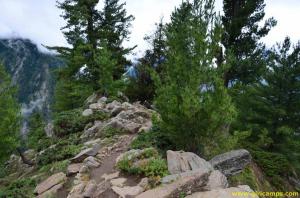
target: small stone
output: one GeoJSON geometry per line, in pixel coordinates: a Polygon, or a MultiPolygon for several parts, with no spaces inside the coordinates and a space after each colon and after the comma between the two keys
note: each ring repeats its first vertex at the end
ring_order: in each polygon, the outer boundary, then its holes
{"type": "Polygon", "coordinates": [[[85,198],[89,198],[93,197],[93,195],[97,188],[97,185],[95,181],[93,180],[91,180],[86,186],[84,190],[83,197],[85,198]]]}
{"type": "Polygon", "coordinates": [[[99,110],[103,109],[105,105],[102,103],[96,103],[89,105],[89,108],[93,110],[99,110]]]}
{"type": "Polygon", "coordinates": [[[101,165],[99,161],[95,158],[91,156],[87,157],[84,161],[84,163],[87,167],[92,168],[96,168],[100,166],[101,165]]]}
{"type": "Polygon", "coordinates": [[[87,109],[83,111],[82,116],[87,117],[93,114],[93,110],[91,109],[87,109]]]}
{"type": "Polygon", "coordinates": [[[149,179],[146,177],[147,178],[143,178],[138,185],[139,186],[143,188],[144,190],[148,188],[149,184],[149,179]]]}
{"type": "Polygon", "coordinates": [[[119,171],[114,173],[108,174],[106,174],[106,173],[102,175],[102,179],[103,177],[106,181],[109,180],[119,177],[120,172],[119,171]]]}
{"type": "Polygon", "coordinates": [[[114,186],[113,185],[112,190],[122,198],[124,198],[132,196],[136,196],[143,192],[145,190],[142,187],[138,186],[130,187],[132,186],[126,186],[121,188],[121,187],[114,186]]]}
{"type": "Polygon", "coordinates": [[[123,187],[125,182],[128,180],[125,178],[115,178],[117,179],[113,179],[110,181],[112,186],[114,186],[123,187]]]}
{"type": "Polygon", "coordinates": [[[80,168],[79,173],[86,174],[84,173],[89,173],[89,168],[85,165],[84,165],[80,168]]]}

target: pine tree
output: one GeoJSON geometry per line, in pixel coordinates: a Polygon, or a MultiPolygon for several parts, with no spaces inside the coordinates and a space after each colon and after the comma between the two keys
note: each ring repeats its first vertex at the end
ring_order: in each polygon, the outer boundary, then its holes
{"type": "Polygon", "coordinates": [[[113,56],[112,58],[117,61],[113,71],[113,75],[114,79],[120,79],[125,72],[125,67],[131,63],[126,59],[125,55],[128,55],[135,47],[130,48],[126,48],[123,46],[123,42],[129,39],[129,35],[130,33],[129,29],[134,18],[132,15],[127,15],[126,9],[124,7],[127,3],[122,3],[118,0],[105,0],[102,15],[101,25],[99,31],[100,40],[106,42],[108,51],[110,51],[113,56]]]}
{"type": "Polygon", "coordinates": [[[300,132],[299,124],[300,118],[300,48],[300,42],[292,48],[291,43],[289,38],[286,38],[281,46],[279,44],[268,53],[268,71],[264,76],[263,80],[255,86],[249,88],[245,94],[243,111],[245,111],[242,122],[247,124],[248,128],[253,132],[252,137],[255,141],[259,141],[263,138],[269,141],[262,145],[277,150],[282,147],[288,147],[287,142],[297,137],[294,135],[300,132]]]}
{"type": "Polygon", "coordinates": [[[268,34],[272,27],[276,25],[276,21],[272,18],[266,20],[264,26],[260,28],[259,24],[263,19],[265,15],[264,9],[265,7],[264,0],[253,0],[249,1],[245,0],[224,0],[223,3],[224,16],[221,18],[224,26],[224,32],[222,42],[226,49],[226,53],[227,57],[230,57],[230,67],[225,69],[224,79],[226,88],[237,82],[245,84],[253,83],[258,81],[265,68],[262,55],[264,46],[259,40],[268,34]]]}
{"type": "Polygon", "coordinates": [[[16,87],[12,86],[10,77],[6,72],[4,67],[1,63],[0,68],[0,118],[1,116],[0,123],[0,162],[4,161],[18,145],[18,139],[20,131],[20,109],[16,99],[16,91],[17,91],[16,87]]]}
{"type": "Polygon", "coordinates": [[[127,85],[126,94],[131,100],[136,101],[141,101],[150,104],[154,98],[155,92],[155,84],[153,78],[153,73],[160,78],[162,77],[162,70],[165,57],[166,46],[165,41],[165,28],[162,19],[161,19],[160,23],[156,24],[156,28],[155,32],[151,35],[144,38],[150,45],[150,49],[146,50],[144,57],[138,60],[138,62],[134,67],[136,75],[132,76],[129,76],[129,81],[127,85]]]}
{"type": "Polygon", "coordinates": [[[159,125],[164,134],[168,135],[178,149],[182,149],[208,155],[212,153],[216,148],[221,147],[219,140],[228,135],[226,129],[234,118],[235,111],[217,70],[214,66],[215,52],[221,37],[221,26],[218,19],[213,11],[213,1],[208,0],[204,1],[196,0],[191,3],[187,1],[183,2],[180,7],[175,10],[171,16],[171,23],[167,24],[166,31],[166,43],[167,47],[166,56],[166,62],[163,67],[164,77],[160,84],[158,82],[157,96],[155,100],[155,105],[161,116],[161,121],[159,125]]]}

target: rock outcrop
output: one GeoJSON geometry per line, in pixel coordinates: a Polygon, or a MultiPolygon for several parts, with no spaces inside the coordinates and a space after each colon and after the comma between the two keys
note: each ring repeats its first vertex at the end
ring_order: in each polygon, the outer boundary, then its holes
{"type": "Polygon", "coordinates": [[[203,191],[208,181],[209,176],[209,172],[205,171],[203,171],[199,169],[199,170],[195,171],[194,174],[184,177],[181,178],[170,184],[165,185],[145,192],[137,196],[137,198],[152,198],[154,197],[159,198],[176,197],[180,197],[180,195],[194,192],[203,191]]]}
{"type": "Polygon", "coordinates": [[[234,175],[241,172],[251,161],[251,156],[249,152],[246,150],[242,149],[240,150],[236,150],[232,151],[219,155],[216,156],[209,161],[215,169],[220,170],[224,175],[229,176],[234,175]]]}
{"type": "Polygon", "coordinates": [[[41,183],[35,188],[34,193],[40,197],[45,197],[55,196],[58,190],[63,187],[63,185],[65,182],[67,178],[65,174],[61,172],[56,174],[55,174],[50,177],[41,183]]]}
{"type": "Polygon", "coordinates": [[[213,168],[210,163],[196,155],[196,154],[189,152],[178,151],[174,151],[168,150],[167,153],[168,169],[171,174],[176,174],[189,171],[192,170],[202,169],[206,171],[211,171],[214,169],[213,168]]]}

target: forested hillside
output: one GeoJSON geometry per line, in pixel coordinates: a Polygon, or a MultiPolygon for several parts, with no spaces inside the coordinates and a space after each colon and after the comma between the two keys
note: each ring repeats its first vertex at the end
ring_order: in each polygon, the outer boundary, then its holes
{"type": "Polygon", "coordinates": [[[16,87],[4,69],[0,68],[0,118],[0,156],[1,164],[0,197],[142,197],[223,197],[233,197],[232,192],[294,192],[293,197],[299,196],[300,184],[300,43],[292,43],[288,35],[269,49],[262,41],[277,23],[274,18],[265,19],[265,0],[223,0],[223,15],[216,12],[213,0],[184,0],[171,14],[170,21],[166,22],[162,19],[154,26],[153,34],[144,37],[151,46],[134,64],[127,57],[136,46],[133,42],[130,48],[124,47],[124,42],[130,38],[130,28],[134,18],[125,8],[126,4],[118,0],[103,0],[104,5],[101,9],[97,6],[100,0],[66,0],[56,2],[67,25],[61,29],[70,47],[48,46],[66,65],[56,70],[54,98],[51,107],[53,114],[53,126],[50,137],[45,134],[46,123],[39,112],[29,118],[29,132],[26,140],[19,138],[20,115],[16,97],[17,89],[24,90],[22,86],[16,87]],[[3,152],[1,147],[10,149],[3,152]],[[133,65],[127,72],[128,65],[133,65]]]}

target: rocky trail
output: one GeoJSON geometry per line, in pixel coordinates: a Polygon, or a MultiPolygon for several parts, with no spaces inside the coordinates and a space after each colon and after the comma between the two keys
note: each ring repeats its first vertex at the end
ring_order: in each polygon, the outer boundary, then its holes
{"type": "Polygon", "coordinates": [[[89,105],[87,109],[83,111],[83,116],[89,116],[94,113],[100,111],[111,115],[109,119],[104,121],[95,121],[93,125],[85,129],[81,137],[84,142],[84,146],[83,150],[70,160],[71,162],[67,169],[66,174],[62,173],[58,173],[50,177],[36,187],[35,192],[39,197],[45,197],[54,195],[59,198],[100,197],[124,197],[128,194],[134,195],[143,192],[145,189],[141,187],[142,178],[125,175],[117,170],[116,164],[117,158],[128,150],[131,143],[140,131],[146,131],[150,129],[152,124],[151,119],[153,111],[146,108],[138,103],[132,104],[126,102],[122,103],[115,101],[106,104],[106,98],[97,99],[93,96],[86,101],[89,105]],[[102,137],[104,132],[112,128],[120,131],[123,133],[115,135],[111,138],[102,137]]]}
{"type": "MultiPolygon", "coordinates": [[[[87,101],[86,109],[82,113],[83,116],[89,116],[99,112],[103,112],[111,116],[104,120],[96,120],[92,123],[88,124],[82,133],[80,138],[83,146],[80,152],[71,159],[66,171],[56,173],[39,183],[36,187],[34,193],[39,198],[55,197],[60,198],[129,198],[133,197],[142,198],[167,198],[172,197],[211,198],[232,198],[232,192],[253,192],[249,186],[243,185],[234,186],[230,187],[227,177],[240,173],[243,169],[251,164],[251,154],[246,150],[236,150],[216,156],[208,161],[205,160],[193,153],[181,151],[167,151],[167,159],[157,158],[158,154],[155,148],[135,149],[131,149],[130,146],[132,142],[138,135],[142,131],[149,132],[152,126],[151,118],[156,112],[146,108],[138,103],[131,104],[127,102],[121,103],[116,101],[108,102],[106,98],[98,98],[92,95],[87,101]],[[145,174],[130,175],[130,170],[126,173],[122,172],[119,165],[126,162],[126,168],[132,168],[131,170],[142,167],[147,167],[153,159],[156,163],[161,162],[165,163],[166,170],[169,175],[160,177],[145,177],[145,174]],[[106,132],[108,132],[112,133],[108,138],[106,132]],[[157,182],[153,186],[153,181],[157,182]]],[[[161,164],[156,164],[154,172],[161,167],[161,164]]],[[[252,193],[250,197],[256,197],[252,193]]]]}

